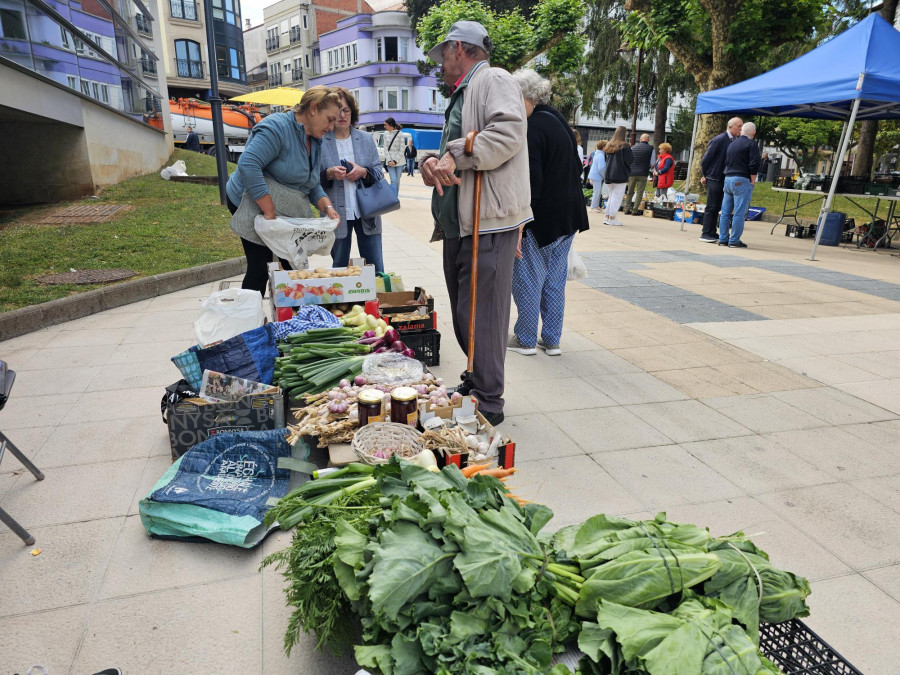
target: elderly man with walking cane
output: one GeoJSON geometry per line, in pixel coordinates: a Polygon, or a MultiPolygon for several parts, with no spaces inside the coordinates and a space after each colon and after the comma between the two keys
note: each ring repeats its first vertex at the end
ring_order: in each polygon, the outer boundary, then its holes
{"type": "Polygon", "coordinates": [[[436,224],[433,240],[444,239],[443,264],[457,341],[470,360],[460,391],[475,396],[487,421],[496,425],[503,421],[504,364],[509,326],[513,267],[524,225],[532,220],[527,147],[527,119],[520,88],[507,71],[489,66],[488,59],[493,46],[485,28],[478,22],[462,21],[454,23],[444,40],[428,52],[428,56],[442,67],[443,80],[453,89],[445,116],[439,156],[431,155],[420,166],[424,184],[434,187],[431,210],[436,224]],[[471,309],[476,311],[472,340],[467,334],[471,309]],[[465,151],[469,132],[477,132],[470,144],[470,154],[465,151]],[[476,199],[476,185],[483,185],[484,199],[476,199]],[[474,209],[480,201],[477,221],[474,209]],[[473,235],[477,223],[477,242],[473,235]],[[473,276],[477,280],[471,293],[473,276]]]}

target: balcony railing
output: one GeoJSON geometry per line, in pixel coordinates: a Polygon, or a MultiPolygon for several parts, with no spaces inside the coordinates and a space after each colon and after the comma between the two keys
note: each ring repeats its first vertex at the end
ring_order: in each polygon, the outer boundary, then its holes
{"type": "Polygon", "coordinates": [[[203,79],[203,65],[201,61],[197,61],[184,59],[176,59],[178,77],[198,79],[203,79]]]}
{"type": "Polygon", "coordinates": [[[296,69],[296,68],[291,71],[292,82],[300,82],[303,78],[303,72],[302,68],[296,69]]]}
{"type": "Polygon", "coordinates": [[[140,61],[141,65],[141,69],[143,73],[150,75],[157,75],[157,65],[155,60],[148,58],[142,58],[140,61]]]}
{"type": "Polygon", "coordinates": [[[171,16],[175,18],[198,21],[197,8],[196,3],[192,0],[170,0],[171,16]]]}
{"type": "Polygon", "coordinates": [[[269,78],[269,86],[280,86],[282,83],[282,73],[270,73],[269,78]]]}
{"type": "Polygon", "coordinates": [[[289,39],[291,44],[293,44],[301,41],[301,35],[299,27],[290,27],[289,39]]]}
{"type": "Polygon", "coordinates": [[[136,14],[135,17],[137,31],[141,33],[152,37],[152,22],[140,14],[136,14]]]}
{"type": "Polygon", "coordinates": [[[280,48],[280,39],[278,35],[274,37],[270,37],[266,39],[266,51],[272,51],[280,48]]]}

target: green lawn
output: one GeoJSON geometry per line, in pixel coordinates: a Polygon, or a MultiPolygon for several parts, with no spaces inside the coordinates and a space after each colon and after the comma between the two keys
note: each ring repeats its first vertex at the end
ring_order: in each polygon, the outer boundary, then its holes
{"type": "MultiPolygon", "coordinates": [[[[44,275],[83,269],[127,268],[145,276],[196,266],[243,255],[239,239],[229,228],[230,213],[219,202],[218,187],[166,181],[157,172],[130,179],[104,189],[98,198],[0,213],[0,313],[102,287],[98,285],[39,285],[34,278],[44,275]],[[51,210],[75,204],[94,204],[99,202],[131,205],[132,209],[109,223],[58,225],[40,225],[33,222],[51,210]]],[[[216,175],[215,158],[184,150],[175,150],[166,165],[178,159],[184,160],[190,175],[216,175]]],[[[229,164],[229,172],[236,166],[229,164]]]]}
{"type": "MultiPolygon", "coordinates": [[[[779,215],[783,209],[785,193],[773,191],[771,182],[762,182],[755,185],[750,205],[765,207],[768,214],[779,215]]],[[[871,216],[855,205],[849,202],[846,197],[836,197],[832,206],[832,210],[845,213],[850,217],[854,218],[857,224],[865,223],[871,221],[871,216]]],[[[814,219],[818,216],[823,200],[816,200],[815,202],[800,209],[799,216],[814,219]]],[[[853,198],[871,210],[875,208],[875,197],[853,198]]],[[[788,206],[792,207],[796,202],[797,194],[788,192],[788,206]]],[[[887,210],[887,202],[881,204],[878,215],[883,218],[887,210]]],[[[801,203],[812,200],[813,196],[804,194],[801,198],[801,203]]]]}

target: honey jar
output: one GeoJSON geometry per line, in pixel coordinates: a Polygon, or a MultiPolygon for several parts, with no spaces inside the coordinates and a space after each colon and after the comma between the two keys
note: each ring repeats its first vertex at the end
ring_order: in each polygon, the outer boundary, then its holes
{"type": "Polygon", "coordinates": [[[362,427],[369,423],[376,422],[383,422],[385,419],[383,404],[384,393],[377,389],[365,389],[360,391],[357,397],[359,427],[362,427]]]}
{"type": "Polygon", "coordinates": [[[418,394],[416,390],[410,387],[396,387],[391,394],[391,422],[411,425],[409,426],[416,427],[418,423],[418,409],[417,404],[418,394]]]}

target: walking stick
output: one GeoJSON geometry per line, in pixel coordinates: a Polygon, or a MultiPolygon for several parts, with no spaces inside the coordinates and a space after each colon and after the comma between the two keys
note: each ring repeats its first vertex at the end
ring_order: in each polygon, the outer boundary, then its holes
{"type": "MultiPolygon", "coordinates": [[[[475,182],[471,265],[470,288],[470,306],[468,332],[467,368],[463,376],[464,387],[470,390],[474,387],[474,359],[475,337],[475,326],[477,299],[479,236],[481,192],[482,184],[482,172],[475,169],[475,182]]],[[[472,131],[467,134],[464,149],[465,156],[472,156],[474,149],[474,141],[478,131],[472,131]]]]}

